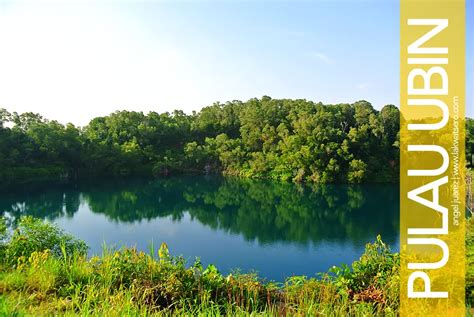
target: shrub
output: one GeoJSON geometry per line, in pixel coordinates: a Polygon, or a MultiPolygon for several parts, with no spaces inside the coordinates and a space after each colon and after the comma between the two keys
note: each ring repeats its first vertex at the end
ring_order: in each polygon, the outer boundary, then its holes
{"type": "Polygon", "coordinates": [[[333,267],[331,270],[333,282],[338,289],[338,293],[342,295],[357,301],[369,302],[373,302],[384,305],[388,304],[392,305],[398,302],[399,275],[400,259],[399,254],[391,252],[389,247],[382,241],[380,235],[375,242],[367,244],[365,251],[358,261],[353,262],[351,268],[345,265],[341,267],[333,267]]]}
{"type": "Polygon", "coordinates": [[[29,258],[33,252],[42,252],[46,250],[50,250],[52,255],[57,257],[70,256],[75,253],[83,255],[86,255],[88,249],[85,243],[66,233],[56,225],[42,221],[42,220],[27,216],[21,218],[16,228],[10,237],[4,237],[3,247],[4,257],[4,261],[10,264],[15,264],[20,257],[29,258]]]}

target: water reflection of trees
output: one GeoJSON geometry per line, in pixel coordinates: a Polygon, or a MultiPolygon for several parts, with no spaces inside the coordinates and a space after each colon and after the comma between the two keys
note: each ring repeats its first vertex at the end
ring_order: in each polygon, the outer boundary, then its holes
{"type": "Polygon", "coordinates": [[[146,181],[135,181],[93,184],[81,184],[74,188],[67,186],[51,189],[26,196],[11,194],[0,197],[0,210],[6,211],[15,218],[25,214],[53,220],[59,217],[70,216],[77,212],[81,203],[87,204],[92,212],[106,215],[110,219],[119,222],[134,222],[168,216],[179,221],[187,211],[193,219],[211,228],[242,235],[248,240],[257,240],[261,243],[270,243],[278,241],[302,243],[325,241],[351,241],[372,240],[378,233],[393,240],[398,234],[398,189],[394,186],[360,186],[330,185],[309,187],[287,183],[280,183],[211,177],[183,177],[146,181]],[[22,203],[17,203],[18,197],[22,197],[22,203]]]}
{"type": "Polygon", "coordinates": [[[52,221],[57,218],[62,217],[72,217],[78,211],[80,203],[80,192],[72,186],[66,186],[55,186],[51,188],[46,188],[42,189],[36,188],[23,191],[9,192],[2,192],[0,195],[0,214],[7,212],[16,219],[24,215],[30,215],[39,218],[47,219],[52,221]]]}

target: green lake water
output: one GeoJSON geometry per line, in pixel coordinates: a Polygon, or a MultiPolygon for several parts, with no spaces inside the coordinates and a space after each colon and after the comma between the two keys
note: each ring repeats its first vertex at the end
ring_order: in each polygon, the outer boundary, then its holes
{"type": "Polygon", "coordinates": [[[356,186],[340,185],[308,186],[229,178],[196,176],[148,180],[108,181],[80,183],[0,193],[0,211],[12,224],[22,215],[31,215],[56,223],[68,232],[84,240],[90,247],[89,254],[100,254],[104,242],[109,246],[134,246],[147,252],[152,241],[157,249],[162,241],[167,243],[172,255],[181,255],[191,263],[198,256],[204,264],[214,263],[224,274],[238,268],[243,272],[257,271],[262,277],[280,281],[291,275],[315,276],[317,273],[327,271],[332,265],[349,264],[361,255],[367,242],[374,241],[378,234],[396,251],[399,247],[399,185],[368,185],[356,186]]]}

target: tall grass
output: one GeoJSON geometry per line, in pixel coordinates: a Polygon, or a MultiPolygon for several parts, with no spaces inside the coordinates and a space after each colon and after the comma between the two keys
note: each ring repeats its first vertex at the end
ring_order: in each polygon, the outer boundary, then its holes
{"type": "MultiPolygon", "coordinates": [[[[282,283],[265,282],[255,274],[238,274],[223,276],[213,264],[205,267],[198,261],[189,265],[180,257],[172,256],[164,243],[157,251],[151,244],[148,253],[140,252],[132,248],[113,250],[104,247],[102,256],[87,258],[84,243],[66,234],[56,226],[31,218],[22,218],[15,232],[8,234],[4,222],[0,221],[0,315],[16,316],[29,315],[80,315],[123,316],[174,315],[211,316],[234,315],[272,316],[279,315],[304,316],[326,315],[331,316],[349,315],[366,316],[380,315],[393,316],[398,314],[399,280],[399,255],[391,252],[379,237],[372,243],[367,244],[364,254],[350,266],[335,267],[318,278],[309,278],[302,276],[291,277],[282,283]]],[[[467,284],[468,298],[472,304],[474,276],[470,265],[467,284]]],[[[469,259],[472,260],[472,230],[469,245],[469,259]]]]}

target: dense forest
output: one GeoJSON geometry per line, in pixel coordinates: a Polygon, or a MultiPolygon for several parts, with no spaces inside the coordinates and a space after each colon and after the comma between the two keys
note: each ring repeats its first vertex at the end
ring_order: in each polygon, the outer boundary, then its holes
{"type": "MultiPolygon", "coordinates": [[[[251,99],[246,102],[237,101],[213,104],[189,115],[181,111],[169,113],[118,111],[108,116],[95,118],[85,127],[77,127],[71,124],[63,125],[55,121],[50,121],[35,113],[10,113],[4,109],[0,110],[0,182],[4,185],[36,179],[78,178],[100,176],[152,175],[156,176],[183,173],[217,173],[254,178],[267,178],[284,181],[326,183],[394,182],[398,180],[399,162],[399,109],[393,105],[386,105],[378,112],[368,101],[359,101],[352,104],[326,105],[305,100],[275,99],[265,96],[260,99],[251,99]]],[[[469,137],[468,158],[474,145],[469,137]]],[[[470,133],[474,133],[472,120],[468,120],[470,133]]]]}

